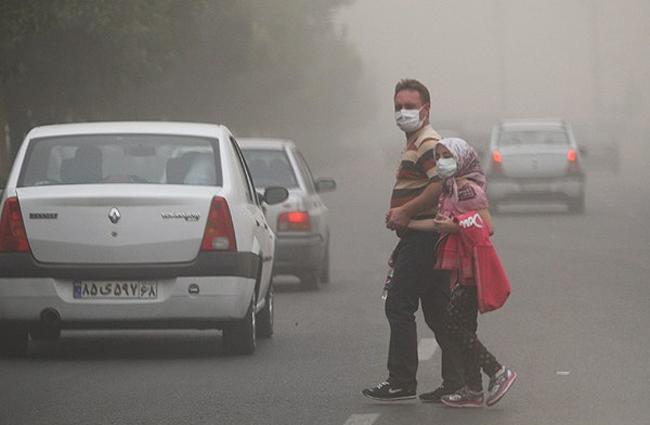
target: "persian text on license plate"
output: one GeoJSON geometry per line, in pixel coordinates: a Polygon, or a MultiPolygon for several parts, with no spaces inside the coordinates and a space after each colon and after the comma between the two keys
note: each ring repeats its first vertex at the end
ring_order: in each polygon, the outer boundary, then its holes
{"type": "Polygon", "coordinates": [[[73,289],[73,295],[75,299],[157,299],[157,282],[153,281],[75,281],[73,289]]]}
{"type": "Polygon", "coordinates": [[[543,192],[550,191],[551,189],[551,185],[547,183],[541,182],[533,182],[529,183],[526,183],[522,184],[522,188],[526,191],[533,192],[543,192]]]}

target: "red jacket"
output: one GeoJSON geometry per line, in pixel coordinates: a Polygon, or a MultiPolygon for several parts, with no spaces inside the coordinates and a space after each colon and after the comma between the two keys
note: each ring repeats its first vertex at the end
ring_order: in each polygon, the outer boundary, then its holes
{"type": "Polygon", "coordinates": [[[438,247],[436,268],[452,270],[454,277],[453,282],[465,285],[477,285],[479,311],[483,313],[501,308],[512,291],[508,279],[489,237],[489,231],[480,216],[475,210],[460,215],[455,218],[461,229],[460,233],[450,233],[442,238],[438,247]]]}

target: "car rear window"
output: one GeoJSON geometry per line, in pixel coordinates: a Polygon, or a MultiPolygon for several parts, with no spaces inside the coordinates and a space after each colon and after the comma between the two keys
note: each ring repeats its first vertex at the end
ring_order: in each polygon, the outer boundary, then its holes
{"type": "Polygon", "coordinates": [[[298,183],[294,171],[285,152],[281,150],[243,149],[242,151],[252,176],[254,183],[256,187],[264,188],[274,186],[281,186],[287,188],[298,188],[298,183]]]}
{"type": "Polygon", "coordinates": [[[192,136],[128,134],[112,134],[110,135],[88,135],[42,138],[32,140],[28,148],[18,183],[18,187],[49,185],[118,183],[207,185],[222,186],[221,164],[217,140],[192,136]]]}
{"type": "Polygon", "coordinates": [[[502,131],[499,136],[498,144],[502,146],[527,145],[565,145],[569,144],[569,139],[565,131],[559,130],[518,130],[516,131],[502,131]]]}

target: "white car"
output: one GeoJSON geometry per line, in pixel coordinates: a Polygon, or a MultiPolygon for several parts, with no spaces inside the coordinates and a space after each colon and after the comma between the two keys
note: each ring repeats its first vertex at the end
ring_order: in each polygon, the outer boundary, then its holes
{"type": "Polygon", "coordinates": [[[328,209],[319,194],[335,190],[336,184],[334,180],[328,178],[314,179],[306,161],[294,142],[288,140],[243,138],[239,141],[257,188],[280,186],[288,189],[289,197],[285,202],[267,207],[267,216],[269,223],[277,236],[277,248],[275,266],[275,274],[297,275],[303,286],[309,289],[317,289],[321,283],[329,283],[330,263],[329,257],[330,235],[328,209]]]}
{"type": "Polygon", "coordinates": [[[263,196],[258,196],[236,140],[224,125],[158,122],[109,122],[42,126],[29,131],[16,157],[0,203],[0,352],[5,355],[22,355],[28,351],[28,335],[35,339],[58,338],[62,329],[194,328],[223,330],[222,344],[227,353],[250,354],[255,350],[257,336],[269,337],[273,331],[273,298],[272,275],[276,237],[264,217],[262,201],[271,204],[281,202],[289,195],[284,188],[269,188],[263,196]]]}
{"type": "Polygon", "coordinates": [[[585,208],[585,175],[582,169],[582,156],[569,124],[560,120],[504,120],[494,126],[490,143],[488,162],[486,172],[488,177],[487,192],[488,198],[493,209],[497,209],[498,205],[513,201],[562,201],[567,203],[570,212],[583,213],[585,208]]]}

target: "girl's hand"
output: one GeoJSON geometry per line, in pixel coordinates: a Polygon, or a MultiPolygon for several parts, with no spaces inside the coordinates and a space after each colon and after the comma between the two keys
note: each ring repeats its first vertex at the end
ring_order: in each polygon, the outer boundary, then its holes
{"type": "Polygon", "coordinates": [[[458,225],[454,222],[452,218],[445,216],[439,215],[433,220],[435,228],[441,233],[445,233],[446,232],[450,233],[454,233],[458,232],[458,225]]]}

